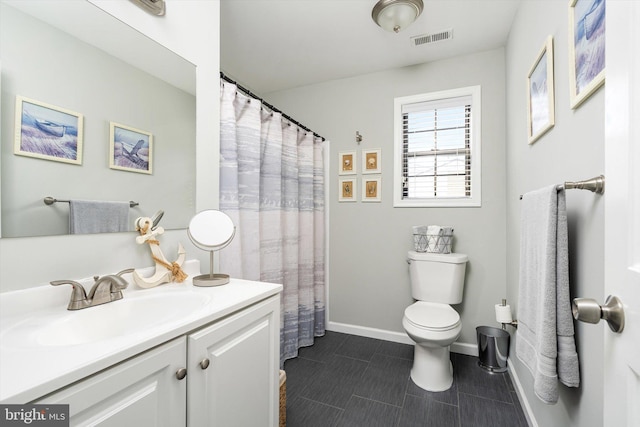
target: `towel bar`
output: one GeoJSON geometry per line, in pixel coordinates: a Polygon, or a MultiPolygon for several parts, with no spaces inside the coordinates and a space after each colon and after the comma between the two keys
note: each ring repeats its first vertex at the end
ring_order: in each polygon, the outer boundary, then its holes
{"type": "MultiPolygon", "coordinates": [[[[599,176],[589,179],[581,181],[571,182],[573,181],[568,181],[563,184],[557,186],[558,191],[562,190],[577,189],[587,190],[593,192],[597,194],[604,194],[605,180],[604,174],[599,176]]],[[[520,194],[520,201],[524,197],[520,194]]]]}
{"type": "MultiPolygon", "coordinates": [[[[51,205],[58,202],[65,203],[70,203],[70,200],[61,200],[53,198],[53,197],[48,196],[44,198],[44,203],[47,205],[51,205]]],[[[139,203],[138,203],[134,201],[129,201],[129,203],[130,207],[134,207],[139,206],[139,203]]]]}

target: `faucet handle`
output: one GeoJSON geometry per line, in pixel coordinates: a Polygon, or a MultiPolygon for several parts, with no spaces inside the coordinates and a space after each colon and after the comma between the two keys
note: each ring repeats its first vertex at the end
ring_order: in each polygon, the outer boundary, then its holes
{"type": "Polygon", "coordinates": [[[65,284],[71,285],[73,289],[69,303],[67,309],[70,310],[76,310],[82,308],[84,308],[88,305],[86,292],[83,286],[79,283],[75,281],[71,280],[59,280],[55,281],[51,281],[50,284],[53,286],[57,286],[65,284]]]}
{"type": "Polygon", "coordinates": [[[121,271],[115,274],[116,277],[111,282],[111,292],[117,292],[128,287],[129,283],[122,277],[125,274],[134,272],[134,268],[130,268],[121,271]]]}
{"type": "Polygon", "coordinates": [[[128,273],[133,273],[135,269],[133,268],[127,268],[129,269],[125,269],[115,274],[118,276],[121,276],[128,273]]]}
{"type": "Polygon", "coordinates": [[[129,268],[119,272],[115,274],[114,280],[111,280],[110,288],[111,296],[111,301],[119,300],[123,298],[122,290],[127,288],[129,284],[121,275],[134,272],[134,268],[129,268]]]}

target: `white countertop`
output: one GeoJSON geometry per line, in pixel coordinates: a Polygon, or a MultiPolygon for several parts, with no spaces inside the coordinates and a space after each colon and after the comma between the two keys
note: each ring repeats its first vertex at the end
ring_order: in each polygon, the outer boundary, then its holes
{"type": "MultiPolygon", "coordinates": [[[[183,283],[164,284],[148,289],[140,289],[129,279],[130,286],[123,291],[124,299],[99,306],[73,311],[66,310],[71,292],[71,286],[55,287],[48,285],[0,294],[0,402],[21,404],[30,402],[42,396],[170,340],[281,292],[283,285],[235,279],[231,279],[230,283],[215,287],[194,287],[190,281],[193,276],[199,274],[199,261],[188,261],[183,268],[190,277],[183,283]],[[96,339],[78,344],[61,345],[55,342],[56,325],[66,322],[75,328],[76,323],[81,329],[84,316],[99,316],[104,313],[104,323],[99,327],[112,335],[104,339],[98,339],[102,331],[96,331],[96,339]],[[122,313],[123,309],[136,311],[146,303],[146,308],[140,311],[140,322],[132,322],[122,331],[118,330],[116,334],[110,328],[110,318],[122,313]],[[155,310],[148,301],[165,300],[167,296],[177,304],[190,303],[188,311],[176,306],[177,315],[170,310],[155,310]],[[42,331],[50,330],[48,343],[42,344],[42,331]],[[33,338],[39,333],[40,340],[33,338]]],[[[86,279],[77,281],[88,287],[86,279]]]]}

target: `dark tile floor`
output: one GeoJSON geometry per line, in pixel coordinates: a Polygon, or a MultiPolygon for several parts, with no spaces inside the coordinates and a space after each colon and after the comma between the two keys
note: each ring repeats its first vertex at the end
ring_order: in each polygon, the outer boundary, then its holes
{"type": "Polygon", "coordinates": [[[454,366],[454,384],[450,390],[439,393],[430,393],[419,388],[409,379],[413,356],[413,346],[328,331],[324,337],[317,338],[313,346],[300,349],[298,357],[285,362],[287,393],[287,427],[339,426],[350,427],[464,426],[483,427],[527,427],[526,421],[508,373],[494,374],[488,373],[477,366],[477,358],[452,353],[452,362],[454,366]]]}

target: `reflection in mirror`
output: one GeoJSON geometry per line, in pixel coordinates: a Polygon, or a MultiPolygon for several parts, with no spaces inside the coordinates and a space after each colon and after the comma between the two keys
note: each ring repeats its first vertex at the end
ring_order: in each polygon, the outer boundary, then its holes
{"type": "Polygon", "coordinates": [[[189,237],[196,247],[201,249],[210,251],[210,270],[209,274],[200,275],[193,278],[193,284],[196,286],[216,286],[228,283],[230,279],[228,274],[213,274],[214,260],[214,251],[219,250],[227,246],[233,239],[236,229],[231,218],[224,213],[216,210],[205,210],[195,215],[189,223],[188,232],[189,237]]]}
{"type": "Polygon", "coordinates": [[[44,197],[70,200],[135,201],[140,205],[130,208],[128,225],[133,232],[135,218],[148,211],[166,210],[163,220],[166,229],[185,228],[195,209],[195,66],[87,1],[68,2],[35,0],[30,1],[0,0],[1,131],[1,208],[0,213],[2,237],[46,236],[69,233],[69,203],[45,205],[44,197]],[[22,116],[16,113],[17,97],[25,97],[47,105],[58,106],[81,114],[84,126],[81,164],[77,164],[14,154],[16,133],[21,144],[22,116]],[[153,147],[128,147],[110,133],[112,122],[138,130],[141,136],[152,135],[153,147]],[[151,163],[140,172],[140,162],[131,163],[131,167],[115,168],[113,159],[123,149],[151,163]]]}

